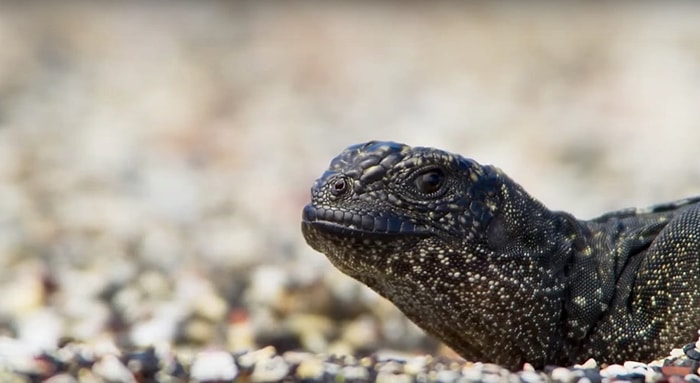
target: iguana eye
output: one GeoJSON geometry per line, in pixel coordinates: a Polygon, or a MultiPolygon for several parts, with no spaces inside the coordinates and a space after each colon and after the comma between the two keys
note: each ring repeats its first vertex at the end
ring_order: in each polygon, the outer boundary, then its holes
{"type": "Polygon", "coordinates": [[[415,184],[418,189],[421,193],[429,194],[433,194],[439,191],[445,182],[445,177],[444,173],[441,169],[437,168],[433,168],[422,172],[418,174],[415,178],[415,184]]]}
{"type": "Polygon", "coordinates": [[[348,191],[349,187],[347,179],[343,177],[339,177],[332,181],[330,186],[330,191],[332,195],[337,196],[335,197],[340,196],[344,194],[348,191]]]}

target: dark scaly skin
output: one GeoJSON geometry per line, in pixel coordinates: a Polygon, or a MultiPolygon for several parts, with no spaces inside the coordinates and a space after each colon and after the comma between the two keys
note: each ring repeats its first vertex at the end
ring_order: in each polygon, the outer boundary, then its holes
{"type": "Polygon", "coordinates": [[[693,341],[700,326],[700,197],[643,209],[627,209],[584,222],[566,213],[550,211],[494,166],[483,166],[472,160],[436,149],[407,146],[390,142],[371,142],[350,147],[332,161],[329,168],[313,186],[311,203],[304,208],[302,230],[308,245],[325,254],[337,268],[367,285],[391,301],[422,329],[444,341],[466,359],[496,363],[518,369],[526,361],[536,366],[577,364],[593,356],[598,362],[619,363],[628,360],[648,361],[668,354],[671,349],[693,341]]]}

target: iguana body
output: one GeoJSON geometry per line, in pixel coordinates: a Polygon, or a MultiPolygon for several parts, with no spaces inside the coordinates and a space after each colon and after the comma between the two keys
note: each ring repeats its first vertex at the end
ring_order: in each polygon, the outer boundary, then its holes
{"type": "Polygon", "coordinates": [[[550,211],[494,166],[483,166],[472,160],[435,149],[408,146],[391,142],[371,142],[350,147],[332,161],[330,167],[313,186],[311,203],[304,208],[302,230],[308,244],[326,255],[336,267],[386,297],[423,329],[444,341],[466,359],[497,363],[517,369],[526,361],[536,366],[574,364],[592,357],[600,362],[617,363],[627,360],[647,361],[667,354],[672,349],[694,340],[700,323],[700,197],[640,210],[631,209],[614,212],[590,221],[577,220],[568,213],[550,211]]]}

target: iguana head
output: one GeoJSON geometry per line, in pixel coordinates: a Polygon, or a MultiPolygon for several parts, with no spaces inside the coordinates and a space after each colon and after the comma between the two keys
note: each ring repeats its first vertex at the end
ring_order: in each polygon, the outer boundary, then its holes
{"type": "Polygon", "coordinates": [[[492,184],[494,179],[476,162],[439,150],[420,147],[413,148],[399,143],[374,141],[349,147],[332,161],[327,171],[314,184],[311,191],[312,201],[303,210],[302,230],[307,241],[313,248],[327,255],[336,266],[349,275],[360,277],[367,272],[374,278],[381,277],[378,273],[407,273],[406,267],[418,266],[422,258],[436,256],[456,245],[461,251],[465,240],[477,243],[484,240],[484,230],[493,216],[495,190],[492,184]]]}

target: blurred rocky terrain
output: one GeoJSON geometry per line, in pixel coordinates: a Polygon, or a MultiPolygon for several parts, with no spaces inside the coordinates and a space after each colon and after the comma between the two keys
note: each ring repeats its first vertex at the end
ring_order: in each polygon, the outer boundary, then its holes
{"type": "Polygon", "coordinates": [[[280,352],[299,349],[315,352],[366,355],[381,349],[438,354],[450,352],[426,337],[383,299],[333,269],[325,258],[305,245],[299,231],[300,213],[311,185],[333,156],[349,145],[375,138],[438,147],[499,166],[549,207],[589,219],[611,209],[645,205],[700,194],[700,7],[693,2],[623,3],[593,2],[540,3],[422,2],[43,2],[0,3],[0,334],[36,349],[52,347],[65,337],[126,348],[167,345],[187,350],[211,347],[241,350],[273,345],[280,352]]]}

